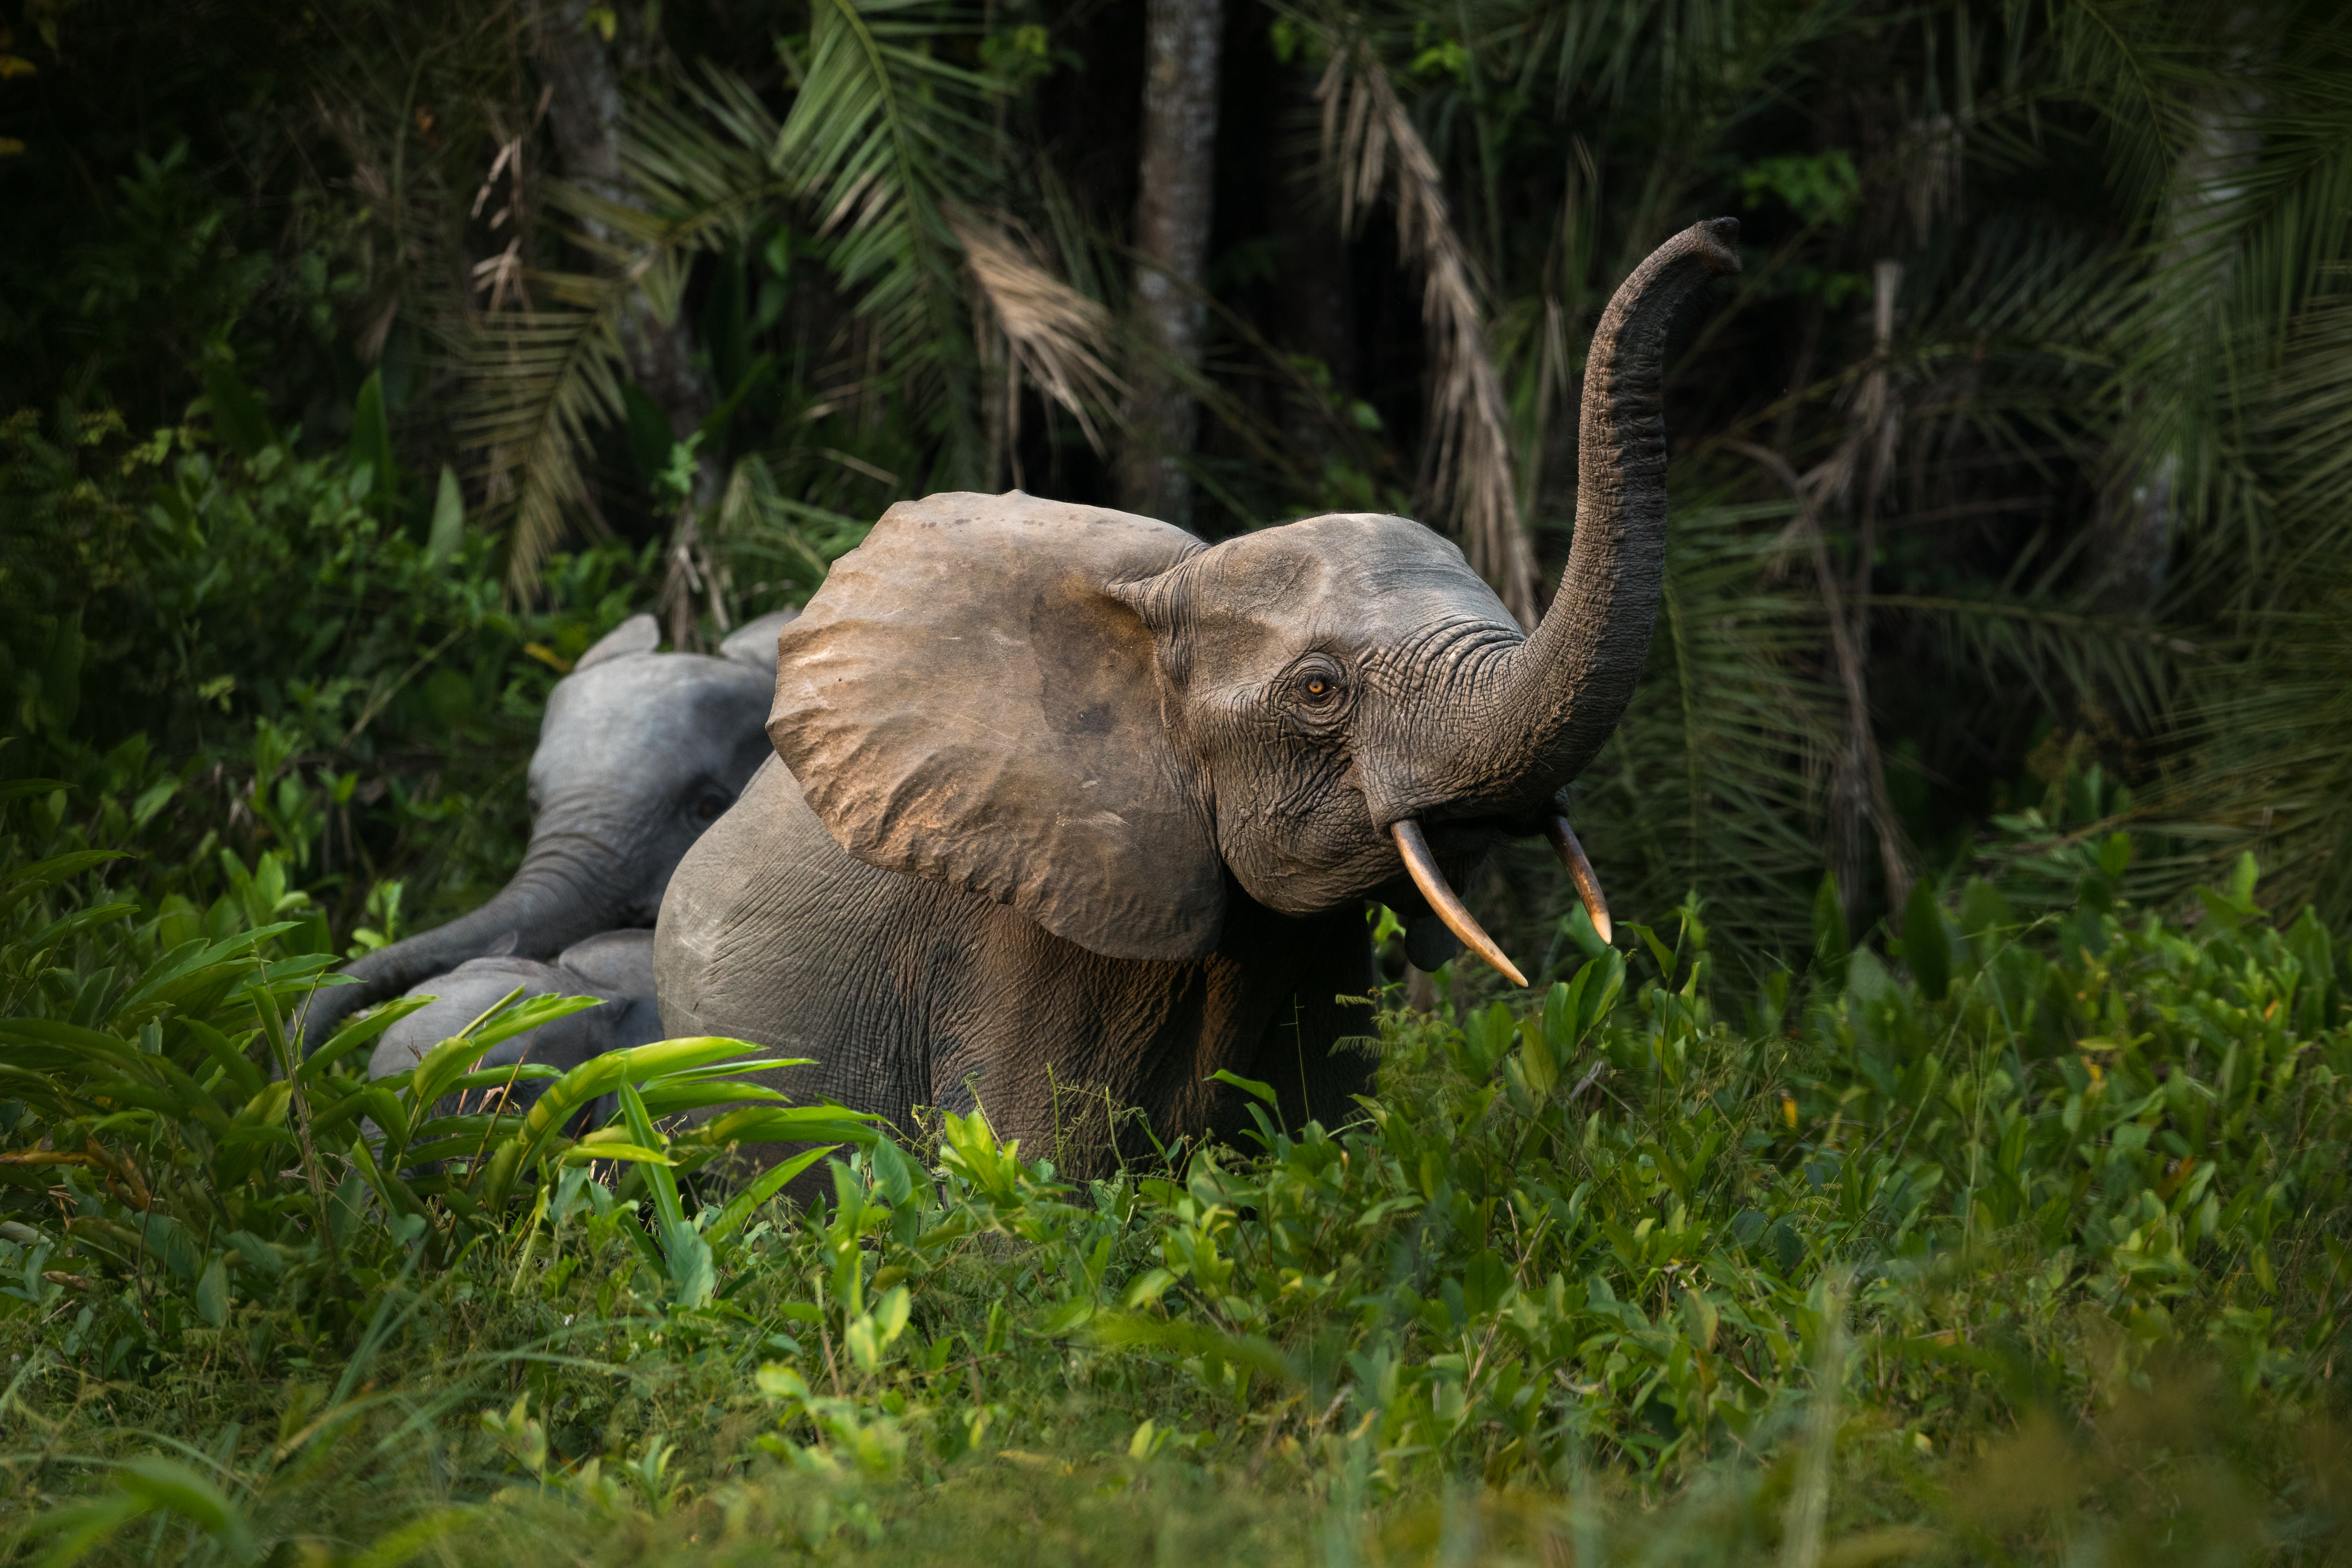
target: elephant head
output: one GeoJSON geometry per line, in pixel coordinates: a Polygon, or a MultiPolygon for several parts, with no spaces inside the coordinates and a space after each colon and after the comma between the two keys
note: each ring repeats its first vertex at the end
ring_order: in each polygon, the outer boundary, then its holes
{"type": "Polygon", "coordinates": [[[1661,404],[1664,335],[1675,306],[1709,275],[1737,270],[1735,220],[1688,228],[1654,253],[1617,291],[1596,331],[1583,389],[1576,531],[1563,585],[1539,626],[1525,634],[1453,545],[1415,521],[1365,513],[1317,517],[1205,546],[1182,531],[1139,517],[1022,496],[940,495],[892,508],[782,638],[771,738],[831,836],[856,858],[1008,902],[1055,934],[1109,958],[1189,960],[1215,949],[1234,887],[1270,910],[1305,917],[1374,893],[1420,916],[1415,959],[1431,958],[1439,922],[1518,981],[1448,886],[1501,838],[1549,833],[1607,922],[1559,807],[1559,795],[1607,739],[1633,692],[1650,642],[1664,567],[1666,455],[1661,404]]]}
{"type": "Polygon", "coordinates": [[[521,865],[511,880],[485,904],[456,921],[366,954],[344,970],[356,983],[320,990],[305,1010],[301,1033],[310,1046],[321,1042],[341,1018],[479,957],[548,960],[600,931],[652,925],[672,872],[696,838],[731,805],[769,749],[761,730],[772,692],[776,633],[795,613],[784,610],[749,624],[724,641],[718,656],[654,652],[659,637],[652,616],[635,616],[586,651],[550,695],[527,777],[534,826],[521,865]]]}

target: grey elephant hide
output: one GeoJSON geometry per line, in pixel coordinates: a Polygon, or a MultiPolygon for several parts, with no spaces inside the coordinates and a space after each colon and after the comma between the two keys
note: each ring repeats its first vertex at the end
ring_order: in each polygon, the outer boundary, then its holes
{"type": "MultiPolygon", "coordinates": [[[[608,1051],[649,1043],[663,1037],[655,996],[651,931],[635,930],[601,933],[563,952],[551,963],[505,955],[474,959],[413,988],[410,995],[432,995],[436,1000],[391,1026],[377,1040],[368,1063],[368,1077],[380,1078],[412,1068],[429,1052],[520,987],[524,1000],[541,996],[594,996],[603,1004],[495,1044],[472,1066],[480,1070],[530,1063],[566,1071],[608,1051]]],[[[509,1109],[534,1104],[549,1080],[519,1080],[503,1100],[509,1109]]]]}
{"type": "Polygon", "coordinates": [[[775,1088],[879,1113],[913,1136],[926,1110],[984,1109],[996,1131],[1081,1173],[1191,1135],[1244,1128],[1249,1097],[1219,1073],[1270,1085],[1285,1122],[1339,1121],[1370,1079],[1370,1059],[1349,1043],[1370,1027],[1368,899],[1406,917],[1417,962],[1447,955],[1431,916],[1515,980],[1518,974],[1454,893],[1498,844],[1565,829],[1566,789],[1612,733],[1643,668],[1660,595],[1665,542],[1664,342],[1675,309],[1710,277],[1738,269],[1737,223],[1718,218],[1677,234],[1634,270],[1603,312],[1589,357],[1581,416],[1577,524],[1562,587],[1538,627],[1524,631],[1452,543],[1411,520],[1362,513],[1312,518],[1208,544],[1155,520],[1021,495],[941,494],[894,505],[781,637],[769,734],[776,752],[671,878],[655,936],[659,1005],[668,1034],[735,1036],[818,1064],[771,1075],[775,1088]]]}
{"type": "Polygon", "coordinates": [[[475,961],[502,955],[543,963],[604,930],[650,927],[675,868],[695,838],[728,807],[768,750],[761,730],[771,699],[776,635],[795,613],[785,610],[753,622],[725,641],[718,657],[654,652],[659,636],[651,616],[634,616],[590,649],[551,693],[527,779],[535,823],[522,864],[504,889],[467,915],[368,954],[347,967],[351,984],[322,988],[306,1007],[301,1025],[306,1048],[316,1048],[345,1016],[475,961]]]}

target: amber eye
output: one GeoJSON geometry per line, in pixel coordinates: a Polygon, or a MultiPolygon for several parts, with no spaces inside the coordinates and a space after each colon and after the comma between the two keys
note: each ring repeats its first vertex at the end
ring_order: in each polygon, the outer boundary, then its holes
{"type": "Polygon", "coordinates": [[[1326,704],[1337,697],[1341,689],[1339,679],[1336,674],[1326,669],[1310,669],[1300,677],[1297,688],[1303,700],[1313,705],[1326,704]]]}

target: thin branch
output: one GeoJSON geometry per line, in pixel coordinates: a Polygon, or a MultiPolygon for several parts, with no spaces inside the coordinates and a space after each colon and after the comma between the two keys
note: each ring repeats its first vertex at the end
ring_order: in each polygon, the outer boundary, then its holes
{"type": "MultiPolygon", "coordinates": [[[[1815,491],[1780,455],[1753,442],[1731,439],[1723,445],[1764,465],[1790,491],[1799,510],[1789,530],[1790,542],[1808,549],[1822,602],[1847,707],[1847,763],[1864,785],[1853,803],[1875,836],[1887,887],[1889,909],[1899,909],[1908,896],[1913,872],[1885,785],[1884,767],[1871,720],[1863,655],[1819,521],[1815,491]]],[[[1851,906],[1859,889],[1843,889],[1851,906]]],[[[1832,811],[1833,833],[1839,813],[1832,811]]]]}

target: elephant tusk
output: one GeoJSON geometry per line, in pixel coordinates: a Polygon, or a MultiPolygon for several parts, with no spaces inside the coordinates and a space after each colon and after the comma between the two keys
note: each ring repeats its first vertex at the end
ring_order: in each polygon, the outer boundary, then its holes
{"type": "Polygon", "coordinates": [[[1547,823],[1546,833],[1563,866],[1567,868],[1597,934],[1605,944],[1613,942],[1613,927],[1606,901],[1596,875],[1574,831],[1563,815],[1554,814],[1547,823]]]}
{"type": "Polygon", "coordinates": [[[1470,914],[1450,887],[1436,862],[1417,822],[1409,818],[1396,822],[1391,829],[1411,878],[1443,923],[1473,952],[1517,985],[1525,988],[1528,982],[1470,914]]]}

